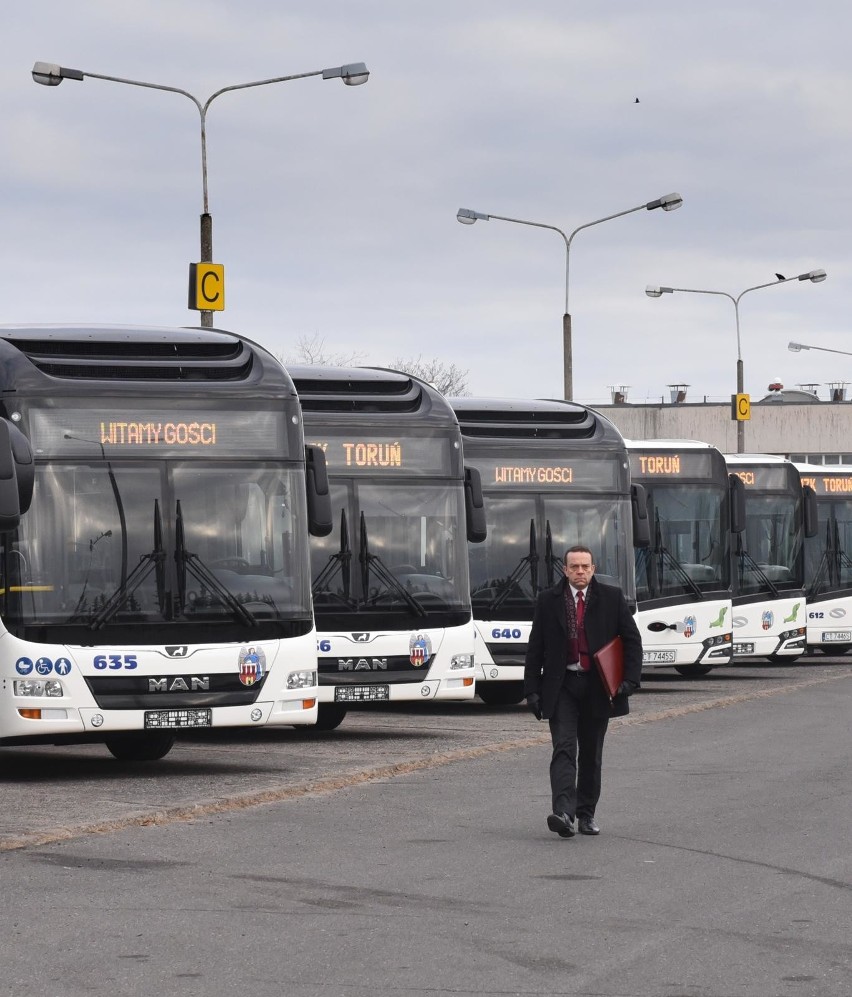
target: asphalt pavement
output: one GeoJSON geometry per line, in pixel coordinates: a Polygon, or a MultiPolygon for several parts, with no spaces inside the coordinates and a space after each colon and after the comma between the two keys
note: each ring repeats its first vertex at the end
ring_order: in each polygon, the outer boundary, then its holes
{"type": "Polygon", "coordinates": [[[1,820],[3,974],[6,992],[26,997],[163,993],[212,997],[236,993],[306,997],[389,995],[604,995],[608,997],[773,997],[852,994],[852,902],[850,739],[851,669],[817,664],[733,689],[707,683],[686,695],[638,697],[630,722],[613,725],[606,746],[600,837],[559,838],[548,831],[547,732],[520,711],[507,711],[490,726],[482,712],[473,737],[444,713],[412,715],[419,732],[406,742],[399,717],[363,715],[312,747],[327,759],[309,776],[291,769],[287,796],[281,766],[263,776],[263,758],[279,753],[271,741],[253,744],[260,783],[240,741],[232,744],[237,773],[220,761],[225,746],[196,742],[182,746],[169,766],[101,778],[115,790],[113,820],[100,819],[109,794],[97,789],[102,760],[89,747],[76,754],[15,751],[15,778],[3,777],[3,791],[27,789],[49,814],[57,796],[57,760],[75,761],[58,782],[75,801],[63,830],[21,825],[6,805],[1,820]],[[184,783],[179,801],[165,788],[155,813],[156,785],[184,783]],[[211,779],[211,768],[228,780],[241,779],[242,795],[211,779]],[[99,791],[98,810],[86,826],[85,798],[99,791]],[[377,746],[372,766],[365,767],[363,749],[377,746]]]}

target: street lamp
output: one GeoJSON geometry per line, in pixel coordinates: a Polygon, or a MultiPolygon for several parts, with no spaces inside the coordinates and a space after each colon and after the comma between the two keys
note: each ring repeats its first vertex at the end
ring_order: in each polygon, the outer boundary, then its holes
{"type": "Polygon", "coordinates": [[[805,350],[817,350],[839,354],[852,356],[852,352],[816,346],[794,342],[790,342],[788,345],[788,350],[795,352],[799,352],[805,350]]]}
{"type": "MultiPolygon", "coordinates": [[[[658,298],[665,294],[677,292],[716,295],[726,297],[733,303],[735,311],[737,346],[737,367],[736,371],[737,395],[744,394],[744,374],[741,347],[739,309],[739,302],[745,294],[755,290],[773,286],[795,280],[816,283],[824,281],[827,276],[825,270],[817,269],[794,277],[786,278],[779,275],[776,281],[747,288],[736,297],[726,292],[699,289],[677,288],[650,285],[646,287],[645,294],[652,298],[658,298]]],[[[737,420],[737,453],[743,453],[745,444],[745,428],[743,420],[737,420]]]]}
{"type": "MultiPolygon", "coordinates": [[[[223,93],[320,75],[324,79],[341,79],[346,86],[357,86],[367,82],[370,74],[364,63],[356,63],[315,71],[267,79],[224,87],[214,93],[203,103],[192,94],[180,88],[82,71],[44,62],[36,62],[32,71],[33,81],[46,86],[57,86],[65,79],[81,81],[86,77],[135,86],[172,92],[185,96],[195,104],[200,116],[202,187],[203,212],[200,221],[200,255],[202,264],[212,262],[212,217],[209,212],[207,166],[206,116],[210,104],[223,93]]],[[[201,310],[201,323],[202,327],[212,327],[212,312],[201,310]]]]}
{"type": "Polygon", "coordinates": [[[649,210],[661,209],[668,212],[679,208],[684,201],[679,193],[672,193],[629,209],[580,225],[567,236],[561,229],[552,225],[484,213],[462,208],[457,213],[457,219],[461,224],[472,225],[477,221],[500,220],[556,231],[564,239],[566,252],[565,283],[565,311],[563,317],[563,348],[564,396],[566,400],[573,400],[573,371],[571,318],[569,310],[569,271],[571,242],[579,231],[622,216],[644,209],[649,210]]]}

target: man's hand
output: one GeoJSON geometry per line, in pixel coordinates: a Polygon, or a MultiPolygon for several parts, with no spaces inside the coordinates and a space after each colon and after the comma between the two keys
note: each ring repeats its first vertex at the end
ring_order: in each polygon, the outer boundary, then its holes
{"type": "Polygon", "coordinates": [[[525,698],[529,709],[539,721],[542,719],[542,714],[539,694],[532,693],[525,698]]]}
{"type": "Polygon", "coordinates": [[[639,687],[636,683],[624,679],[618,687],[616,695],[621,695],[630,696],[639,687]]]}

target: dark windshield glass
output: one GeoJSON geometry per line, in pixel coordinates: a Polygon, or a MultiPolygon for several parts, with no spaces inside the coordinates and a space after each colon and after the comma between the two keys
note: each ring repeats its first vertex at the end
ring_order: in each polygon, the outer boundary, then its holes
{"type": "Polygon", "coordinates": [[[626,525],[629,521],[628,500],[613,497],[585,498],[552,494],[527,492],[513,495],[487,494],[485,498],[488,533],[485,543],[468,545],[474,614],[477,619],[531,619],[536,593],[562,576],[561,562],[566,549],[575,544],[584,544],[593,551],[597,575],[601,580],[622,586],[630,599],[632,592],[632,572],[629,564],[626,525]]]}
{"type": "Polygon", "coordinates": [[[802,519],[800,503],[794,496],[786,494],[769,494],[759,495],[746,493],[746,530],[738,535],[735,558],[737,592],[742,595],[754,595],[801,588],[805,582],[802,550],[802,519]]]}
{"type": "Polygon", "coordinates": [[[460,482],[372,483],[353,479],[336,480],[331,487],[335,528],[328,538],[311,538],[311,551],[314,604],[318,630],[367,625],[363,618],[387,617],[393,626],[433,626],[435,613],[461,613],[469,617],[469,601],[463,496],[460,482]]]}
{"type": "MultiPolygon", "coordinates": [[[[92,632],[107,633],[111,628],[170,625],[170,639],[180,639],[173,629],[193,624],[242,626],[310,618],[310,603],[306,558],[303,546],[305,514],[302,479],[297,469],[273,465],[244,467],[200,464],[94,462],[87,464],[56,464],[38,468],[33,503],[17,534],[8,538],[3,553],[5,620],[8,626],[62,628],[65,639],[74,639],[68,628],[78,628],[80,643],[93,642],[92,632]],[[182,510],[182,536],[178,526],[178,502],[182,510]]],[[[167,637],[146,632],[135,637],[155,642],[167,637]]]]}
{"type": "Polygon", "coordinates": [[[848,590],[852,585],[852,501],[839,501],[820,501],[818,510],[819,528],[817,535],[805,541],[805,573],[808,597],[840,590],[848,590]]]}
{"type": "Polygon", "coordinates": [[[636,550],[636,590],[639,604],[648,599],[689,595],[700,599],[702,593],[727,589],[729,585],[729,532],[725,527],[727,512],[725,492],[716,487],[695,484],[651,485],[646,482],[651,538],[651,547],[636,550]]]}

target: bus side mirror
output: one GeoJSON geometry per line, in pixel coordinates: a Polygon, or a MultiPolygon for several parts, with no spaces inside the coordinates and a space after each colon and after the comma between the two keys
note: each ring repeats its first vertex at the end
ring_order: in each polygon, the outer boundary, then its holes
{"type": "Polygon", "coordinates": [[[633,548],[650,548],[650,524],[648,516],[647,498],[644,486],[635,482],[631,486],[631,503],[633,538],[633,548]]]}
{"type": "Polygon", "coordinates": [[[819,528],[817,503],[816,494],[813,488],[808,485],[803,485],[803,492],[804,520],[804,534],[806,538],[812,538],[817,536],[819,528]]]}
{"type": "Polygon", "coordinates": [[[306,488],[309,532],[312,536],[323,537],[329,535],[333,528],[330,490],[325,455],[322,449],[315,445],[305,445],[306,465],[306,488]]]}
{"type": "Polygon", "coordinates": [[[746,524],[745,499],[745,486],[741,478],[735,474],[729,474],[730,521],[730,529],[732,533],[737,534],[744,532],[746,524]]]}
{"type": "Polygon", "coordinates": [[[478,469],[470,467],[465,467],[464,487],[466,518],[467,540],[472,543],[482,543],[487,537],[487,526],[485,514],[484,499],[481,484],[481,478],[478,469]]]}
{"type": "MultiPolygon", "coordinates": [[[[20,433],[5,419],[0,418],[0,532],[14,531],[20,525],[21,511],[21,497],[18,484],[17,465],[13,449],[14,433],[20,433]]],[[[30,453],[30,463],[32,458],[30,453]]]]}

